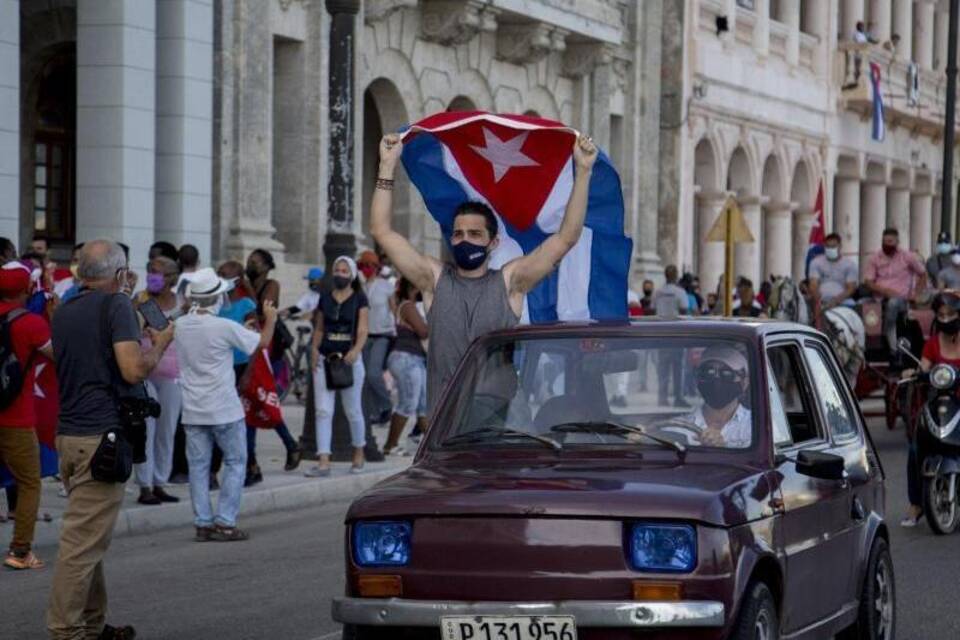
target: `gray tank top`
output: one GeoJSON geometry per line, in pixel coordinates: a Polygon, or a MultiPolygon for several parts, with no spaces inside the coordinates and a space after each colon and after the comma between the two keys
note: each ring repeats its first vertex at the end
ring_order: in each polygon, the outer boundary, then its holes
{"type": "Polygon", "coordinates": [[[437,282],[433,300],[428,315],[430,330],[427,358],[427,386],[428,408],[431,415],[444,388],[449,381],[471,343],[480,336],[492,331],[517,326],[519,319],[510,306],[502,271],[491,269],[481,278],[466,278],[459,276],[452,265],[446,265],[437,282]]]}

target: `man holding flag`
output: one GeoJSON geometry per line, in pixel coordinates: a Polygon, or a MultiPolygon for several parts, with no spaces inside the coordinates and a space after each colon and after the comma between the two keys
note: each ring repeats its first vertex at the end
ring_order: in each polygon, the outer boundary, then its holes
{"type": "MultiPolygon", "coordinates": [[[[577,246],[584,228],[591,178],[598,151],[589,137],[569,135],[568,129],[561,138],[555,128],[547,130],[553,136],[542,143],[558,147],[547,156],[524,142],[538,128],[530,123],[487,114],[441,114],[434,119],[459,117],[467,122],[439,122],[432,131],[427,121],[420,123],[419,130],[432,132],[444,146],[439,160],[432,160],[420,137],[412,142],[421,143],[408,154],[404,149],[413,130],[408,130],[404,141],[399,134],[386,134],[380,144],[380,168],[371,207],[371,234],[400,272],[423,293],[431,329],[428,353],[428,403],[430,412],[436,406],[439,396],[472,341],[484,333],[517,325],[525,313],[539,313],[525,296],[553,272],[564,257],[577,246]],[[404,236],[391,229],[393,177],[403,151],[406,169],[448,236],[456,265],[446,265],[417,251],[404,236]],[[572,171],[572,183],[562,217],[553,234],[543,234],[540,217],[550,196],[554,196],[559,175],[572,171]],[[532,195],[538,205],[526,209],[527,219],[510,218],[502,203],[497,207],[500,218],[487,202],[498,203],[504,194],[500,189],[512,179],[527,188],[513,191],[519,209],[525,208],[532,195]],[[506,242],[519,249],[510,260],[493,262],[494,252],[506,242]],[[535,170],[552,162],[552,182],[538,183],[535,170]],[[424,190],[446,188],[445,212],[434,207],[441,196],[424,190]],[[428,170],[436,171],[429,186],[423,183],[428,170]],[[475,129],[454,129],[474,123],[475,129]],[[507,236],[506,227],[516,231],[507,236]]],[[[620,301],[625,317],[626,281],[624,269],[623,289],[620,301]]],[[[555,290],[552,305],[558,305],[555,290]]],[[[622,195],[620,226],[622,235],[622,195]]]]}

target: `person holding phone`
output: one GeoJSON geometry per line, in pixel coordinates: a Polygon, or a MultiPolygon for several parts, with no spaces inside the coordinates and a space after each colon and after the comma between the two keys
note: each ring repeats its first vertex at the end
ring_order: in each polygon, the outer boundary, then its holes
{"type": "MultiPolygon", "coordinates": [[[[174,440],[182,403],[182,393],[179,382],[179,370],[176,349],[167,349],[147,380],[148,393],[161,404],[162,410],[160,417],[147,419],[146,452],[146,461],[135,466],[135,478],[140,489],[139,504],[158,505],[164,502],[178,502],[179,498],[168,493],[164,489],[170,476],[172,467],[174,440]]],[[[171,320],[179,315],[181,310],[174,288],[179,274],[178,264],[168,257],[157,256],[147,264],[146,289],[137,299],[136,308],[148,326],[153,330],[162,331],[171,320]]],[[[147,352],[153,347],[149,336],[141,339],[141,348],[147,352]]]]}
{"type": "Polygon", "coordinates": [[[307,477],[324,477],[330,474],[332,426],[336,394],[339,393],[350,428],[353,450],[352,473],[361,472],[364,463],[365,425],[361,397],[365,372],[362,355],[368,332],[368,316],[369,304],[359,279],[356,261],[347,256],[340,256],[333,263],[333,291],[322,295],[316,317],[310,352],[316,410],[315,417],[317,448],[320,463],[306,472],[307,477]],[[330,384],[336,376],[339,380],[336,386],[330,384]],[[349,385],[343,383],[346,377],[352,378],[349,385]]]}

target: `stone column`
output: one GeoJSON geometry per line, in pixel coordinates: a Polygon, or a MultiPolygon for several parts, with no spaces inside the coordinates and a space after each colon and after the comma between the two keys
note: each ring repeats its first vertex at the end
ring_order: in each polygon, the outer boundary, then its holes
{"type": "Polygon", "coordinates": [[[783,276],[792,276],[791,251],[792,224],[791,207],[790,203],[784,202],[771,202],[763,208],[763,232],[764,264],[761,276],[766,277],[770,275],[783,276]]]}
{"type": "Polygon", "coordinates": [[[860,183],[857,178],[837,175],[835,179],[835,216],[834,230],[841,236],[843,254],[859,262],[860,248],[860,227],[861,213],[860,183]]]}
{"type": "Polygon", "coordinates": [[[356,243],[353,233],[354,153],[354,103],[355,99],[354,56],[355,19],[360,7],[360,0],[326,0],[326,7],[331,16],[330,45],[329,100],[329,136],[328,226],[323,250],[329,272],[332,266],[332,260],[341,255],[355,255],[356,243]]]}
{"type": "Polygon", "coordinates": [[[723,242],[707,242],[706,238],[717,218],[726,199],[726,193],[698,193],[696,199],[698,228],[696,237],[698,258],[697,268],[705,291],[711,291],[715,289],[719,277],[725,270],[723,242]]]}
{"type": "Polygon", "coordinates": [[[814,223],[813,212],[809,209],[800,209],[793,212],[792,219],[792,264],[793,270],[792,277],[798,282],[806,277],[806,258],[810,233],[814,223]]]}
{"type": "Polygon", "coordinates": [[[157,135],[155,217],[156,238],[166,240],[178,245],[189,243],[198,247],[203,260],[209,264],[211,257],[212,120],[213,102],[213,0],[157,0],[157,71],[156,126],[157,135]]]}
{"type": "Polygon", "coordinates": [[[867,25],[868,30],[874,38],[878,40],[881,44],[890,40],[891,30],[891,0],[870,0],[870,13],[869,18],[871,24],[867,25]]]}
{"type": "MultiPolygon", "coordinates": [[[[271,223],[272,169],[272,36],[270,32],[270,4],[256,0],[237,0],[234,4],[234,32],[232,45],[238,53],[234,58],[232,95],[233,100],[232,133],[235,139],[232,161],[232,182],[234,209],[226,243],[226,254],[243,261],[253,249],[264,248],[276,254],[282,254],[284,246],[273,238],[275,230],[271,223]]],[[[221,214],[228,217],[230,212],[225,211],[221,214]]],[[[283,256],[274,255],[278,262],[283,256]]]]}
{"type": "Polygon", "coordinates": [[[80,0],[77,7],[77,78],[76,225],[78,242],[105,236],[130,245],[132,266],[140,268],[146,261],[148,247],[154,241],[156,9],[153,0],[119,0],[112,2],[80,0]]]}
{"type": "Polygon", "coordinates": [[[932,195],[928,193],[910,194],[910,248],[925,256],[930,255],[932,242],[932,195]]]}
{"type": "Polygon", "coordinates": [[[842,0],[841,13],[841,33],[840,37],[841,41],[848,41],[852,39],[852,35],[855,30],[856,23],[864,19],[864,0],[842,0]]]}
{"type": "Polygon", "coordinates": [[[900,41],[895,51],[895,55],[898,59],[905,60],[910,60],[912,56],[913,28],[913,0],[893,0],[893,23],[892,32],[900,36],[900,41]]]}
{"type": "Polygon", "coordinates": [[[9,238],[16,244],[19,238],[20,150],[20,38],[20,17],[19,0],[0,0],[0,66],[0,235],[9,238]]]}
{"type": "Polygon", "coordinates": [[[761,268],[762,264],[760,248],[762,242],[761,203],[759,198],[753,196],[741,199],[739,203],[745,221],[755,241],[751,243],[743,243],[736,245],[735,254],[735,277],[745,276],[753,280],[757,288],[761,279],[761,268]]]}
{"type": "MultiPolygon", "coordinates": [[[[914,5],[914,25],[913,60],[923,69],[933,69],[935,30],[934,24],[935,7],[932,3],[921,1],[914,5]]],[[[901,40],[901,47],[905,46],[901,40]]]]}
{"type": "Polygon", "coordinates": [[[936,16],[934,34],[934,55],[933,68],[938,71],[945,70],[948,53],[948,42],[949,16],[947,12],[936,10],[936,16]]]}
{"type": "Polygon", "coordinates": [[[660,102],[661,86],[663,5],[659,0],[644,3],[636,9],[637,46],[633,65],[626,71],[631,75],[626,88],[632,109],[627,114],[637,131],[625,148],[634,158],[625,165],[633,168],[635,176],[631,198],[636,211],[633,239],[635,248],[634,271],[640,279],[648,278],[660,281],[663,271],[659,241],[658,198],[659,164],[661,156],[660,102]],[[649,150],[658,150],[650,155],[649,150]]]}
{"type": "Polygon", "coordinates": [[[861,221],[860,230],[861,234],[860,245],[861,267],[865,265],[866,257],[878,250],[882,243],[882,232],[886,224],[886,185],[881,182],[868,182],[862,183],[861,196],[861,221]]]}
{"type": "Polygon", "coordinates": [[[887,191],[887,209],[886,226],[896,228],[900,235],[901,241],[905,246],[910,238],[910,230],[911,226],[910,217],[911,210],[910,193],[908,189],[899,188],[895,189],[891,187],[887,191]]]}
{"type": "Polygon", "coordinates": [[[753,46],[756,52],[760,56],[766,56],[769,51],[769,34],[770,6],[769,2],[760,2],[755,5],[756,21],[753,37],[753,46]]]}
{"type": "Polygon", "coordinates": [[[796,65],[799,60],[800,11],[800,5],[799,0],[780,0],[781,19],[788,28],[787,49],[787,60],[791,65],[796,65]]]}

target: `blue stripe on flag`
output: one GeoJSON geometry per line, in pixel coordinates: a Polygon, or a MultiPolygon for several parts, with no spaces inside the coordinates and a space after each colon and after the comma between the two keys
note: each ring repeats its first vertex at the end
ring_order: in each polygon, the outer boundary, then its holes
{"type": "Polygon", "coordinates": [[[624,205],[620,179],[608,156],[601,152],[595,163],[590,184],[586,224],[593,232],[591,259],[591,276],[588,295],[588,303],[591,317],[595,319],[621,319],[627,317],[627,285],[633,242],[624,235],[624,205]]]}

